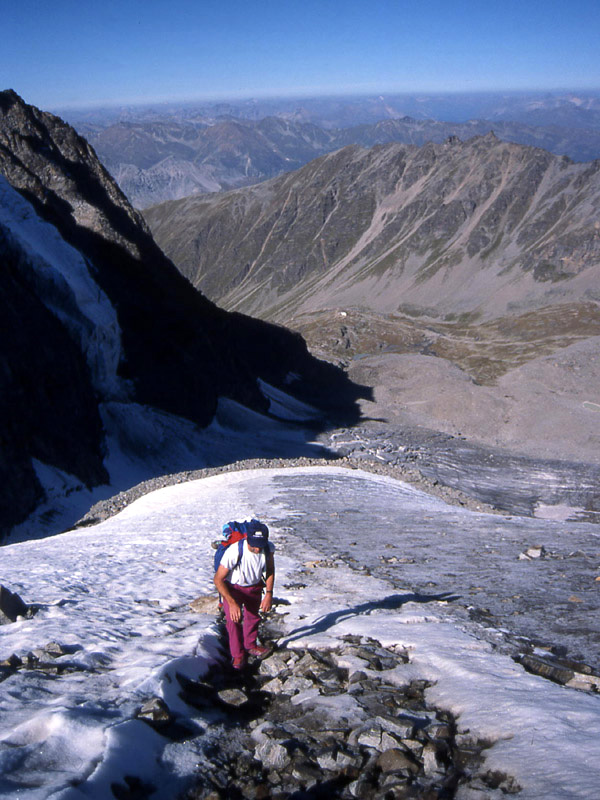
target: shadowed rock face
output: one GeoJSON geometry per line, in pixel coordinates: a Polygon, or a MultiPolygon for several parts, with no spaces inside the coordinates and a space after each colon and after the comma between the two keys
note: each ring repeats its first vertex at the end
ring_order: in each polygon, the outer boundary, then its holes
{"type": "Polygon", "coordinates": [[[491,134],[462,143],[457,138],[440,145],[411,146],[388,144],[366,150],[352,146],[317,160],[297,171],[260,185],[220,195],[190,198],[150,209],[145,214],[159,244],[196,286],[226,307],[289,323],[296,314],[335,307],[366,306],[380,313],[414,310],[440,316],[470,312],[490,319],[518,309],[523,311],[565,301],[597,297],[597,268],[600,252],[597,210],[600,203],[600,162],[575,164],[541,150],[501,142],[491,134]]]}
{"type": "Polygon", "coordinates": [[[78,286],[46,277],[54,272],[32,252],[21,234],[0,223],[0,297],[3,330],[0,405],[2,432],[0,495],[3,503],[0,520],[4,528],[23,518],[43,497],[31,458],[73,475],[90,487],[107,479],[102,460],[106,452],[98,404],[112,399],[151,406],[205,425],[213,418],[219,396],[229,397],[259,411],[267,411],[269,403],[257,387],[257,377],[285,389],[290,371],[296,374],[299,395],[333,411],[332,397],[345,402],[350,384],[339,371],[310,357],[301,337],[282,328],[223,311],[197,292],[155,245],[145,223],[100,164],[90,146],[60,119],[25,104],[14,92],[0,92],[0,172],[30,205],[19,214],[51,223],[53,247],[74,247],[93,292],[93,304],[102,296],[106,314],[116,314],[113,333],[118,345],[115,381],[109,390],[90,366],[90,354],[73,328],[88,325],[87,337],[98,336],[98,320],[89,322],[77,296],[78,286]]]}
{"type": "Polygon", "coordinates": [[[0,224],[0,345],[2,353],[2,369],[0,373],[0,411],[2,446],[0,450],[0,525],[9,525],[20,519],[22,509],[32,509],[43,497],[32,464],[32,457],[79,477],[87,486],[107,481],[107,474],[103,466],[102,425],[85,357],[56,317],[36,294],[29,280],[27,255],[8,242],[0,224]]]}

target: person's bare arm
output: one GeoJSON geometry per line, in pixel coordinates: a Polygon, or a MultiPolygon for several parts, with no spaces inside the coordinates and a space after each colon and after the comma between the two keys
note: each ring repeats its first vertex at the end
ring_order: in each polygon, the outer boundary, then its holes
{"type": "Polygon", "coordinates": [[[271,551],[266,554],[266,580],[265,578],[266,589],[261,603],[260,610],[266,613],[270,610],[272,606],[275,572],[274,555],[271,551]]]}
{"type": "Polygon", "coordinates": [[[224,598],[228,604],[231,618],[235,622],[240,622],[242,618],[241,608],[232,596],[229,590],[229,586],[226,580],[230,572],[224,565],[219,565],[214,578],[214,583],[222,598],[224,598]]]}

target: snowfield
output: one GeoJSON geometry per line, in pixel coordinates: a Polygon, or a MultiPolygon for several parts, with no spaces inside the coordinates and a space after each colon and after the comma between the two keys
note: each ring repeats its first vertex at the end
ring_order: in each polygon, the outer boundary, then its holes
{"type": "MultiPolygon", "coordinates": [[[[332,647],[348,632],[376,638],[385,646],[400,645],[410,648],[410,663],[397,667],[390,677],[400,686],[417,677],[431,681],[426,700],[457,715],[459,732],[495,743],[485,752],[487,769],[501,770],[517,780],[523,800],[558,798],[597,798],[600,781],[600,696],[557,685],[528,673],[489,641],[492,634],[453,612],[451,601],[414,602],[411,585],[401,594],[383,578],[361,573],[338,557],[333,566],[307,567],[307,563],[333,557],[317,538],[308,546],[283,520],[294,516],[298,529],[309,512],[315,525],[327,525],[325,516],[315,523],[315,505],[307,509],[302,488],[313,480],[330,484],[341,518],[353,512],[351,489],[342,490],[349,471],[331,466],[229,473],[165,488],[141,498],[118,515],[94,527],[0,548],[0,582],[40,609],[34,617],[0,627],[0,661],[13,653],[22,656],[55,640],[69,651],[55,662],[71,665],[62,675],[47,675],[36,669],[21,669],[0,683],[0,796],[32,800],[112,797],[110,786],[132,773],[160,787],[153,797],[168,799],[183,790],[202,758],[203,745],[210,734],[210,720],[178,698],[174,673],[200,678],[215,659],[223,658],[213,617],[190,612],[189,601],[212,590],[212,542],[226,520],[259,517],[269,524],[277,550],[275,596],[284,600],[286,640],[290,646],[332,647]],[[168,741],[134,716],[144,701],[156,694],[197,728],[195,734],[179,742],[168,741]],[[283,588],[296,581],[301,570],[306,588],[283,588]],[[298,492],[288,491],[298,477],[298,492]],[[288,490],[278,482],[284,476],[288,490]]],[[[396,480],[352,470],[352,481],[363,482],[375,500],[379,494],[416,508],[422,503],[442,526],[451,508],[396,480]]],[[[381,546],[378,530],[356,529],[356,537],[373,549],[381,546]]],[[[399,555],[406,555],[406,540],[387,538],[399,555]]],[[[470,541],[455,539],[455,548],[467,554],[470,541]]],[[[473,512],[452,508],[467,519],[473,512]]],[[[466,786],[458,797],[470,798],[466,786]]]]}

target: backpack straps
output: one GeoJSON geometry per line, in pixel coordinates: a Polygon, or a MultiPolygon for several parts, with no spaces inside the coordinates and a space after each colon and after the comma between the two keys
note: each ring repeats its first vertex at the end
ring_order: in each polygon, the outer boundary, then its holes
{"type": "Polygon", "coordinates": [[[235,565],[231,568],[233,569],[237,568],[239,565],[243,556],[243,550],[245,538],[243,538],[239,540],[238,545],[238,558],[235,565]]]}

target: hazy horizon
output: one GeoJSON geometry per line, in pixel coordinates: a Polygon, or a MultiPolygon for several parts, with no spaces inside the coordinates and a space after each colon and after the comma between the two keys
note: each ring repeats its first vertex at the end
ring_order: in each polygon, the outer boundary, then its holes
{"type": "MultiPolygon", "coordinates": [[[[202,96],[183,98],[161,98],[154,100],[117,100],[101,103],[70,104],[47,106],[43,109],[52,112],[63,110],[84,111],[114,110],[121,108],[153,109],[171,105],[179,107],[192,106],[210,106],[222,104],[242,104],[276,102],[342,100],[355,100],[381,97],[391,99],[397,98],[418,99],[464,97],[482,98],[503,97],[533,97],[542,96],[557,97],[576,94],[600,96],[600,84],[596,87],[585,88],[572,86],[549,88],[514,89],[509,87],[485,90],[414,91],[331,92],[262,94],[258,93],[237,96],[229,95],[202,96]]],[[[14,87],[0,87],[6,89],[13,89],[19,93],[14,87]]],[[[24,102],[30,102],[27,97],[23,97],[24,102]]]]}

